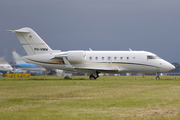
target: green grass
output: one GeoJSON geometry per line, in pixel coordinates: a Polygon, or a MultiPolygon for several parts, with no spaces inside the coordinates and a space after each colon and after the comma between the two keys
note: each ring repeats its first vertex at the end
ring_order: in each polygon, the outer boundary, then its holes
{"type": "Polygon", "coordinates": [[[88,77],[83,77],[77,76],[67,80],[62,77],[49,77],[40,76],[42,77],[20,78],[8,78],[0,77],[0,119],[3,120],[55,120],[59,119],[82,120],[90,119],[91,120],[110,119],[108,120],[121,119],[140,119],[144,120],[145,119],[150,120],[173,119],[177,120],[180,119],[180,77],[176,76],[162,76],[160,80],[156,80],[154,76],[145,76],[144,78],[141,76],[101,76],[96,80],[89,80],[88,77]]]}

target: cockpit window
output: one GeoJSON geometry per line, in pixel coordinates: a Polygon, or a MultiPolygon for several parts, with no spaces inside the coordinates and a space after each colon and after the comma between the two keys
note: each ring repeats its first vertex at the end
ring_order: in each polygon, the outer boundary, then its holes
{"type": "Polygon", "coordinates": [[[147,59],[157,59],[153,56],[149,56],[151,55],[147,56],[147,59]]]}
{"type": "Polygon", "coordinates": [[[149,55],[148,54],[147,59],[162,59],[160,57],[151,55],[149,55]]]}

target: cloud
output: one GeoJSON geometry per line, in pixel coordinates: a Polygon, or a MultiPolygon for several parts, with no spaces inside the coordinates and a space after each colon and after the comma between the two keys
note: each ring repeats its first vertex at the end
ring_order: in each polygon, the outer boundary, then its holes
{"type": "MultiPolygon", "coordinates": [[[[0,50],[3,51],[8,47],[8,58],[12,59],[12,55],[11,53],[14,49],[22,55],[25,55],[23,48],[14,34],[4,31],[8,29],[18,29],[24,27],[30,27],[35,30],[52,49],[69,50],[85,49],[86,50],[90,47],[96,50],[128,50],[129,47],[136,50],[145,50],[156,53],[163,58],[171,62],[178,61],[180,57],[175,56],[167,53],[172,53],[177,54],[180,49],[178,45],[180,37],[178,31],[180,31],[180,15],[179,17],[180,6],[179,8],[180,0],[151,0],[147,1],[141,0],[124,0],[126,1],[118,0],[92,0],[88,1],[84,0],[54,0],[50,1],[46,0],[38,0],[25,1],[21,0],[13,1],[7,0],[5,1],[1,1],[0,10],[1,19],[0,24],[1,39],[0,50]]],[[[3,56],[3,52],[1,52],[0,56],[3,56]]]]}

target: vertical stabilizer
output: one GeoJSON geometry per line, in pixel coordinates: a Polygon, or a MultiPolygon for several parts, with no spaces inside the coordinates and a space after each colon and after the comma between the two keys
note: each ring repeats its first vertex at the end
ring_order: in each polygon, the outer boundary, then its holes
{"type": "Polygon", "coordinates": [[[27,63],[25,62],[20,59],[22,57],[14,51],[12,53],[14,61],[16,64],[22,64],[27,63]]]}
{"type": "Polygon", "coordinates": [[[20,28],[22,29],[14,30],[9,30],[12,32],[16,34],[20,42],[28,55],[40,54],[44,53],[48,53],[52,51],[52,49],[37,35],[35,31],[34,31],[30,28],[20,28]]]}

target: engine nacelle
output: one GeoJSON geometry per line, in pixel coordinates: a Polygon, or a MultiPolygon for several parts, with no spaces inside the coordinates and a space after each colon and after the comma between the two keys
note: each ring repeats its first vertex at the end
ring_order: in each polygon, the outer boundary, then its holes
{"type": "Polygon", "coordinates": [[[68,61],[73,62],[75,62],[84,61],[86,56],[86,52],[84,51],[68,51],[67,53],[67,57],[68,61]]]}

